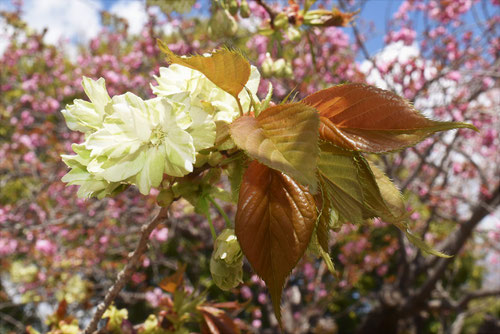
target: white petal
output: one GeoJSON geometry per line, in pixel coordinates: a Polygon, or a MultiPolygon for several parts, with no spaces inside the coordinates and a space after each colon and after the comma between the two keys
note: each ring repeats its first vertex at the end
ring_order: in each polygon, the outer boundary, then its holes
{"type": "Polygon", "coordinates": [[[101,78],[95,81],[87,77],[83,77],[82,84],[85,92],[93,104],[97,111],[100,115],[104,115],[105,111],[104,109],[107,103],[109,103],[111,100],[105,86],[105,79],[101,78]]]}
{"type": "Polygon", "coordinates": [[[171,176],[181,177],[193,171],[193,164],[195,160],[195,149],[193,143],[193,138],[185,131],[179,128],[171,128],[164,140],[164,144],[162,145],[165,150],[167,159],[165,161],[165,173],[171,176]]]}
{"type": "Polygon", "coordinates": [[[141,193],[145,195],[149,194],[151,187],[158,187],[163,179],[164,164],[165,158],[165,154],[164,150],[161,150],[156,147],[151,147],[146,154],[146,160],[144,166],[140,172],[136,176],[136,183],[141,193]]]}
{"type": "Polygon", "coordinates": [[[205,149],[213,146],[215,141],[216,135],[216,126],[212,116],[210,115],[202,109],[197,107],[191,106],[189,109],[190,115],[193,120],[192,125],[188,129],[189,134],[193,137],[193,141],[195,148],[197,152],[203,149],[205,149]]]}
{"type": "Polygon", "coordinates": [[[145,151],[141,150],[132,155],[127,155],[120,159],[110,159],[101,165],[104,171],[98,174],[97,175],[103,178],[108,181],[112,182],[116,182],[123,181],[127,179],[132,176],[136,175],[144,166],[145,162],[145,151]]]}

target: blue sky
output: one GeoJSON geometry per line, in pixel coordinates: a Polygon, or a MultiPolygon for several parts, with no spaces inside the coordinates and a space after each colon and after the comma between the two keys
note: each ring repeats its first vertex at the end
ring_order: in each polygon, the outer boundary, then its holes
{"type": "MultiPolygon", "coordinates": [[[[84,42],[98,33],[100,29],[100,22],[99,11],[105,9],[129,20],[131,31],[135,33],[139,32],[147,17],[144,11],[144,0],[24,0],[25,13],[24,18],[31,26],[39,30],[48,27],[47,42],[55,43],[61,38],[66,38],[70,41],[77,42],[84,42]]],[[[375,29],[366,44],[368,51],[372,54],[380,50],[383,46],[383,40],[386,30],[386,23],[398,9],[402,0],[368,0],[365,6],[359,14],[355,24],[362,25],[368,22],[373,22],[375,29]]],[[[201,7],[190,15],[207,15],[209,6],[210,0],[199,0],[201,7]]],[[[0,0],[0,9],[11,7],[11,0],[0,0]]],[[[0,48],[6,42],[2,34],[2,23],[0,20],[0,48]]],[[[471,13],[466,18],[466,23],[473,23],[473,18],[471,13]]],[[[346,28],[346,32],[354,39],[351,28],[346,28]]],[[[494,10],[488,0],[487,6],[492,11],[494,10]]],[[[266,0],[271,3],[279,0],[266,0]]],[[[416,25],[417,32],[421,32],[416,25]]],[[[287,2],[289,0],[281,0],[287,2]]]]}
{"type": "MultiPolygon", "coordinates": [[[[106,9],[126,18],[130,21],[132,31],[137,32],[145,21],[146,17],[143,8],[144,0],[24,0],[24,19],[33,27],[40,30],[48,26],[47,42],[55,43],[61,38],[66,38],[71,41],[80,42],[85,41],[98,33],[100,26],[99,10],[106,9]]],[[[384,30],[384,23],[389,12],[389,18],[398,7],[401,1],[387,0],[369,0],[359,19],[374,21],[378,37],[372,40],[367,46],[372,53],[381,47],[384,30]]],[[[209,0],[200,0],[201,8],[191,15],[207,15],[209,6],[209,0]]],[[[0,9],[12,7],[10,0],[0,0],[0,9]]],[[[2,38],[1,25],[0,21],[0,38],[2,38]]]]}

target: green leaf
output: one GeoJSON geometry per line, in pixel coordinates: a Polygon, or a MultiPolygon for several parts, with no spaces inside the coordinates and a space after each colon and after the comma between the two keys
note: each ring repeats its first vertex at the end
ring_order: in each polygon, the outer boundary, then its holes
{"type": "Polygon", "coordinates": [[[358,169],[359,180],[363,190],[365,207],[363,209],[365,219],[379,217],[388,222],[393,223],[402,221],[407,218],[408,214],[401,193],[387,176],[375,166],[369,164],[364,157],[357,155],[355,159],[358,169]]]}
{"type": "Polygon", "coordinates": [[[211,81],[220,88],[228,93],[238,99],[238,94],[244,87],[250,76],[250,64],[241,53],[234,50],[224,49],[220,49],[212,53],[208,56],[198,55],[187,57],[180,57],[176,55],[169,49],[167,45],[160,40],[157,40],[160,50],[166,54],[168,63],[178,64],[198,71],[202,73],[211,81]]]}
{"type": "Polygon", "coordinates": [[[253,161],[246,171],[241,186],[235,221],[235,231],[243,252],[257,274],[265,281],[270,293],[277,319],[281,324],[280,307],[281,293],[286,279],[306,250],[315,227],[317,216],[317,211],[313,196],[305,188],[285,174],[253,161]]]}
{"type": "Polygon", "coordinates": [[[369,167],[373,173],[373,177],[374,176],[381,195],[387,208],[390,212],[392,216],[397,217],[406,217],[409,213],[407,212],[403,197],[401,193],[394,183],[375,165],[372,162],[368,161],[369,167]]]}
{"type": "Polygon", "coordinates": [[[449,258],[453,256],[448,255],[434,249],[427,244],[418,236],[414,234],[408,229],[406,224],[401,226],[401,224],[399,225],[395,225],[403,231],[408,239],[413,245],[417,247],[423,252],[428,254],[438,256],[438,257],[449,258]]]}
{"type": "Polygon", "coordinates": [[[302,102],[312,106],[319,111],[321,123],[320,128],[320,137],[336,145],[347,149],[375,153],[380,153],[398,150],[414,145],[435,132],[461,128],[468,128],[478,131],[473,125],[457,122],[445,122],[430,120],[417,111],[409,102],[394,93],[371,86],[359,83],[352,83],[333,87],[319,91],[305,98],[302,102]]]}
{"type": "Polygon", "coordinates": [[[272,168],[280,171],[288,175],[297,181],[309,187],[311,192],[316,192],[317,186],[316,168],[318,153],[318,127],[319,123],[317,110],[301,103],[293,103],[271,107],[261,112],[257,118],[249,116],[243,116],[235,120],[230,126],[231,135],[236,145],[247,152],[249,156],[272,168]]]}
{"type": "MultiPolygon", "coordinates": [[[[317,225],[316,230],[317,239],[318,243],[324,251],[328,252],[329,248],[328,244],[329,242],[330,232],[329,232],[334,223],[333,219],[338,218],[333,215],[334,209],[331,202],[329,197],[321,194],[322,200],[322,209],[319,216],[317,225]]],[[[316,202],[318,206],[318,201],[316,201],[316,202]]]]}
{"type": "Polygon", "coordinates": [[[402,221],[408,217],[401,194],[394,184],[374,165],[370,165],[362,155],[356,152],[345,150],[324,141],[321,146],[321,151],[318,166],[323,182],[327,199],[340,214],[345,219],[357,224],[369,218],[379,217],[388,222],[394,223],[402,221]]]}
{"type": "Polygon", "coordinates": [[[358,176],[358,167],[355,158],[358,155],[354,152],[348,151],[325,142],[320,145],[320,157],[318,161],[318,169],[324,194],[343,219],[355,223],[362,223],[364,219],[363,211],[364,205],[364,200],[363,189],[358,176]]]}
{"type": "Polygon", "coordinates": [[[308,246],[308,251],[313,253],[315,256],[320,257],[322,258],[326,265],[328,270],[334,275],[337,275],[333,262],[329,254],[329,250],[328,248],[325,250],[322,245],[320,245],[318,238],[319,237],[318,233],[318,229],[316,229],[311,238],[311,240],[308,246]]]}
{"type": "MultiPolygon", "coordinates": [[[[409,214],[406,209],[400,192],[387,176],[375,166],[368,163],[359,153],[345,150],[324,141],[320,146],[321,150],[318,168],[326,200],[330,200],[333,206],[343,218],[354,223],[360,223],[365,219],[378,217],[393,224],[405,233],[410,242],[424,252],[430,254],[442,257],[449,257],[446,255],[433,249],[417,236],[411,233],[406,220],[409,214]]],[[[320,223],[317,230],[325,228],[320,223]]]]}
{"type": "Polygon", "coordinates": [[[322,257],[328,269],[332,274],[337,275],[333,263],[329,254],[329,249],[330,229],[338,222],[338,218],[335,213],[335,211],[328,196],[324,196],[321,192],[320,194],[315,195],[315,201],[317,206],[322,208],[319,214],[318,220],[309,245],[309,249],[317,256],[322,257]]]}

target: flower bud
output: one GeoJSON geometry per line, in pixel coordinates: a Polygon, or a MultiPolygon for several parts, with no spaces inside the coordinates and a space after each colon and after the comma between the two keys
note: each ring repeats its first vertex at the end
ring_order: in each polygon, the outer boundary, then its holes
{"type": "Polygon", "coordinates": [[[248,18],[250,15],[250,11],[249,6],[247,0],[242,0],[240,4],[240,16],[243,18],[248,18]]]}
{"type": "Polygon", "coordinates": [[[300,30],[294,27],[289,27],[286,33],[287,38],[291,41],[294,42],[299,42],[301,38],[301,34],[300,30]]]}
{"type": "Polygon", "coordinates": [[[279,13],[274,19],[274,24],[275,28],[280,29],[285,29],[287,28],[289,23],[288,18],[288,16],[284,13],[279,13]]]}
{"type": "Polygon", "coordinates": [[[230,0],[229,3],[228,10],[231,15],[236,15],[238,13],[239,5],[237,0],[230,0]]]}
{"type": "Polygon", "coordinates": [[[324,9],[310,10],[304,14],[304,24],[312,26],[326,27],[333,26],[341,26],[339,27],[347,26],[349,23],[358,12],[346,13],[342,12],[335,8],[330,11],[324,9]]]}
{"type": "Polygon", "coordinates": [[[225,229],[217,238],[214,245],[214,250],[210,262],[210,270],[214,281],[217,286],[223,290],[229,290],[235,287],[242,282],[242,277],[243,273],[242,269],[243,263],[243,255],[240,246],[233,229],[225,229]]]}
{"type": "Polygon", "coordinates": [[[286,78],[290,78],[293,76],[293,72],[291,66],[285,59],[281,58],[275,61],[272,66],[272,73],[277,77],[286,78]]]}
{"type": "Polygon", "coordinates": [[[273,73],[273,61],[269,53],[266,53],[266,56],[261,66],[262,70],[262,73],[263,77],[271,77],[273,73]]]}
{"type": "Polygon", "coordinates": [[[286,62],[285,59],[281,58],[279,58],[274,62],[272,67],[272,71],[276,76],[281,77],[283,76],[286,66],[286,62]]]}

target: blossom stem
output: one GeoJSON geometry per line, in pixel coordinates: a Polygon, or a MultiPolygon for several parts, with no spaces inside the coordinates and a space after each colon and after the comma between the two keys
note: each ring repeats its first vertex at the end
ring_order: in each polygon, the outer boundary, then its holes
{"type": "Polygon", "coordinates": [[[217,238],[217,234],[211,218],[209,210],[207,210],[207,220],[209,224],[211,234],[214,241],[214,243],[217,238]]]}
{"type": "Polygon", "coordinates": [[[236,100],[238,105],[240,116],[243,116],[243,109],[241,104],[239,100],[239,98],[235,97],[236,100]]]}
{"type": "Polygon", "coordinates": [[[232,223],[231,221],[225,212],[217,202],[209,195],[207,197],[224,219],[225,221],[226,228],[232,228],[232,223]]]}
{"type": "Polygon", "coordinates": [[[228,164],[241,158],[245,154],[241,151],[240,151],[235,154],[228,157],[220,163],[219,162],[219,166],[224,166],[228,164]]]}
{"type": "Polygon", "coordinates": [[[146,224],[142,226],[140,239],[134,251],[129,256],[128,262],[124,269],[118,274],[115,282],[109,289],[103,301],[98,306],[90,322],[84,331],[84,334],[90,334],[95,332],[98,324],[106,310],[129,280],[133,273],[134,273],[147,246],[151,232],[163,221],[167,218],[169,207],[162,207],[156,217],[146,224]]]}

